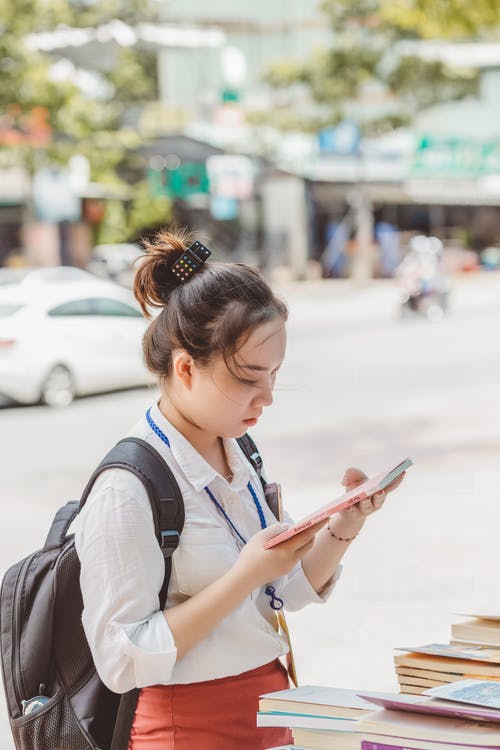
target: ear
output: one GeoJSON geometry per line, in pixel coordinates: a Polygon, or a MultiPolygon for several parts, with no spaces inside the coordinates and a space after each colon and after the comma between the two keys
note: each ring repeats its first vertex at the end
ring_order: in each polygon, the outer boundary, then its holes
{"type": "Polygon", "coordinates": [[[184,350],[178,350],[173,356],[172,367],[174,376],[183,386],[189,390],[191,390],[194,365],[194,362],[191,356],[184,350]]]}

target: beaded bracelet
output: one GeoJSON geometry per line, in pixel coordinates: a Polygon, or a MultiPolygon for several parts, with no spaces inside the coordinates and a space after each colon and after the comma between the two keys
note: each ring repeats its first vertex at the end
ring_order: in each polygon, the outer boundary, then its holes
{"type": "Polygon", "coordinates": [[[339,541],[346,542],[350,542],[354,540],[358,535],[359,534],[355,534],[353,537],[347,538],[343,538],[336,535],[330,528],[329,524],[328,522],[327,527],[327,528],[329,532],[332,537],[339,541]]]}

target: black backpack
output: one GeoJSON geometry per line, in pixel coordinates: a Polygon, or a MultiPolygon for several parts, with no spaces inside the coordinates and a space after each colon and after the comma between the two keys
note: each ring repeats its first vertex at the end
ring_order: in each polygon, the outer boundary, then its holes
{"type": "MultiPolygon", "coordinates": [[[[184,506],[181,492],[170,469],[157,451],[144,441],[137,438],[124,438],[108,453],[90,478],[80,501],[69,502],[56,513],[43,548],[33,553],[9,569],[3,579],[0,596],[0,647],[3,679],[11,728],[17,750],[127,750],[131,728],[139,694],[137,688],[121,696],[104,685],[97,674],[81,622],[83,603],[79,584],[80,566],[72,535],[67,534],[70,525],[84,504],[97,477],[107,468],[124,468],[135,474],[145,486],[152,507],[156,535],[165,557],[165,576],[159,596],[159,607],[164,609],[171,569],[171,555],[177,546],[184,522],[184,506]]],[[[257,448],[249,436],[245,435],[237,441],[266,488],[260,473],[262,464],[257,448]]]]}

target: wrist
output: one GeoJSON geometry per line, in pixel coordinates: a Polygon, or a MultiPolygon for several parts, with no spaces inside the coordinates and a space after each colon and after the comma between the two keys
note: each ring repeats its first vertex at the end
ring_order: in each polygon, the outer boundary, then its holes
{"type": "Polygon", "coordinates": [[[225,574],[230,585],[245,593],[247,596],[264,584],[260,579],[259,572],[246,565],[242,558],[240,556],[230,570],[225,574]]]}
{"type": "Polygon", "coordinates": [[[353,541],[358,535],[364,524],[364,519],[354,524],[351,523],[347,524],[341,521],[333,521],[330,519],[326,527],[329,534],[334,538],[340,541],[347,542],[353,541]]]}

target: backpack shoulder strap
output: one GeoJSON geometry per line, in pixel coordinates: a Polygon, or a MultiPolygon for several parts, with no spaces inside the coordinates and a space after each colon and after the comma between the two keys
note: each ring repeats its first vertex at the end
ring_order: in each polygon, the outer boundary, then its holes
{"type": "Polygon", "coordinates": [[[172,472],[165,461],[157,451],[145,441],[134,437],[128,437],[119,441],[108,453],[100,463],[90,478],[82,494],[79,510],[82,509],[98,476],[104,471],[110,468],[120,468],[130,471],[142,482],[147,492],[153,514],[155,533],[165,559],[165,578],[160,594],[160,606],[164,608],[171,569],[171,556],[178,544],[185,517],[182,493],[172,472]]]}
{"type": "Polygon", "coordinates": [[[245,433],[244,435],[236,439],[245,456],[255,470],[263,487],[264,493],[266,489],[266,483],[262,475],[263,463],[260,453],[255,443],[248,433],[245,433]]]}
{"type": "MultiPolygon", "coordinates": [[[[138,438],[130,437],[121,440],[112,448],[100,463],[90,478],[82,494],[79,509],[83,507],[98,476],[108,468],[121,468],[132,472],[143,484],[147,492],[153,514],[156,535],[164,556],[165,570],[163,583],[159,594],[160,610],[165,607],[172,563],[171,556],[178,544],[185,518],[184,504],[181,491],[173,474],[165,461],[157,451],[145,441],[138,438]]],[[[127,750],[139,694],[139,689],[133,689],[121,697],[111,746],[111,750],[127,750]]]]}

